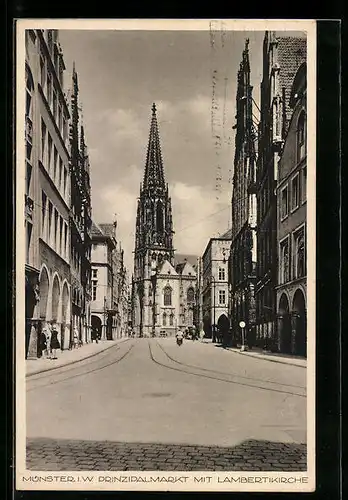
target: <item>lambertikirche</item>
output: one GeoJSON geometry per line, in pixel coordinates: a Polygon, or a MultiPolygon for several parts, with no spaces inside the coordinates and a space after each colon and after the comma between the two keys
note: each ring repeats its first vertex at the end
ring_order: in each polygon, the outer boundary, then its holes
{"type": "Polygon", "coordinates": [[[195,327],[197,312],[196,300],[197,292],[196,258],[176,259],[173,244],[173,223],[171,201],[169,194],[168,185],[165,180],[155,103],[153,104],[149,138],[143,182],[140,187],[140,195],[138,201],[136,223],[134,260],[133,291],[133,327],[136,335],[142,337],[158,336],[162,335],[173,336],[178,329],[191,329],[195,327]]]}

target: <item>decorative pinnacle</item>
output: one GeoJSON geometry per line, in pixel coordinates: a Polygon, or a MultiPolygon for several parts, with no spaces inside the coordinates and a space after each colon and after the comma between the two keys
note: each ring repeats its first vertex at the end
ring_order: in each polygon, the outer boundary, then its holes
{"type": "Polygon", "coordinates": [[[156,105],[157,104],[153,103],[152,108],[152,114],[155,115],[156,113],[156,105]]]}

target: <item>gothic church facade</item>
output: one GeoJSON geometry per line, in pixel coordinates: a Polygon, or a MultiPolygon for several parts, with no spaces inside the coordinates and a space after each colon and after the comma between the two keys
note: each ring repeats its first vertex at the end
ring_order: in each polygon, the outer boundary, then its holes
{"type": "Polygon", "coordinates": [[[168,185],[165,181],[155,103],[153,104],[149,138],[143,182],[140,187],[140,193],[137,209],[134,260],[134,271],[132,287],[133,291],[133,327],[136,335],[142,337],[158,336],[164,334],[172,337],[178,329],[194,328],[196,309],[197,279],[195,266],[188,261],[180,262],[175,261],[175,252],[173,244],[173,223],[171,202],[168,185]]]}

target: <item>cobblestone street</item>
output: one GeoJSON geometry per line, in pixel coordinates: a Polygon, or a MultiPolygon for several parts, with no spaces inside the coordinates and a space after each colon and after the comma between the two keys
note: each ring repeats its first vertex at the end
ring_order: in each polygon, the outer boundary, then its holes
{"type": "Polygon", "coordinates": [[[202,471],[206,470],[225,471],[267,471],[271,470],[292,471],[306,471],[306,445],[276,443],[268,441],[247,441],[233,448],[200,446],[130,443],[39,439],[29,439],[28,444],[27,468],[33,470],[71,471],[86,470],[110,471],[169,470],[186,471],[191,470],[202,471]]]}
{"type": "Polygon", "coordinates": [[[302,471],[306,471],[306,368],[278,363],[246,356],[203,343],[187,341],[179,349],[173,339],[137,339],[120,343],[88,359],[47,372],[27,376],[27,469],[32,470],[51,471],[80,470],[131,470],[302,471]]]}

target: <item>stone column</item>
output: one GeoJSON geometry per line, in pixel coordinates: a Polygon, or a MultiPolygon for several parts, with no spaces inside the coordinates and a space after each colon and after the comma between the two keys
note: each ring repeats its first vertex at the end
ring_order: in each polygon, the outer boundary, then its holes
{"type": "Polygon", "coordinates": [[[29,328],[29,345],[28,349],[27,358],[28,360],[37,359],[38,357],[38,352],[39,332],[40,328],[39,327],[40,320],[32,318],[33,319],[26,319],[26,328],[29,328]]]}

